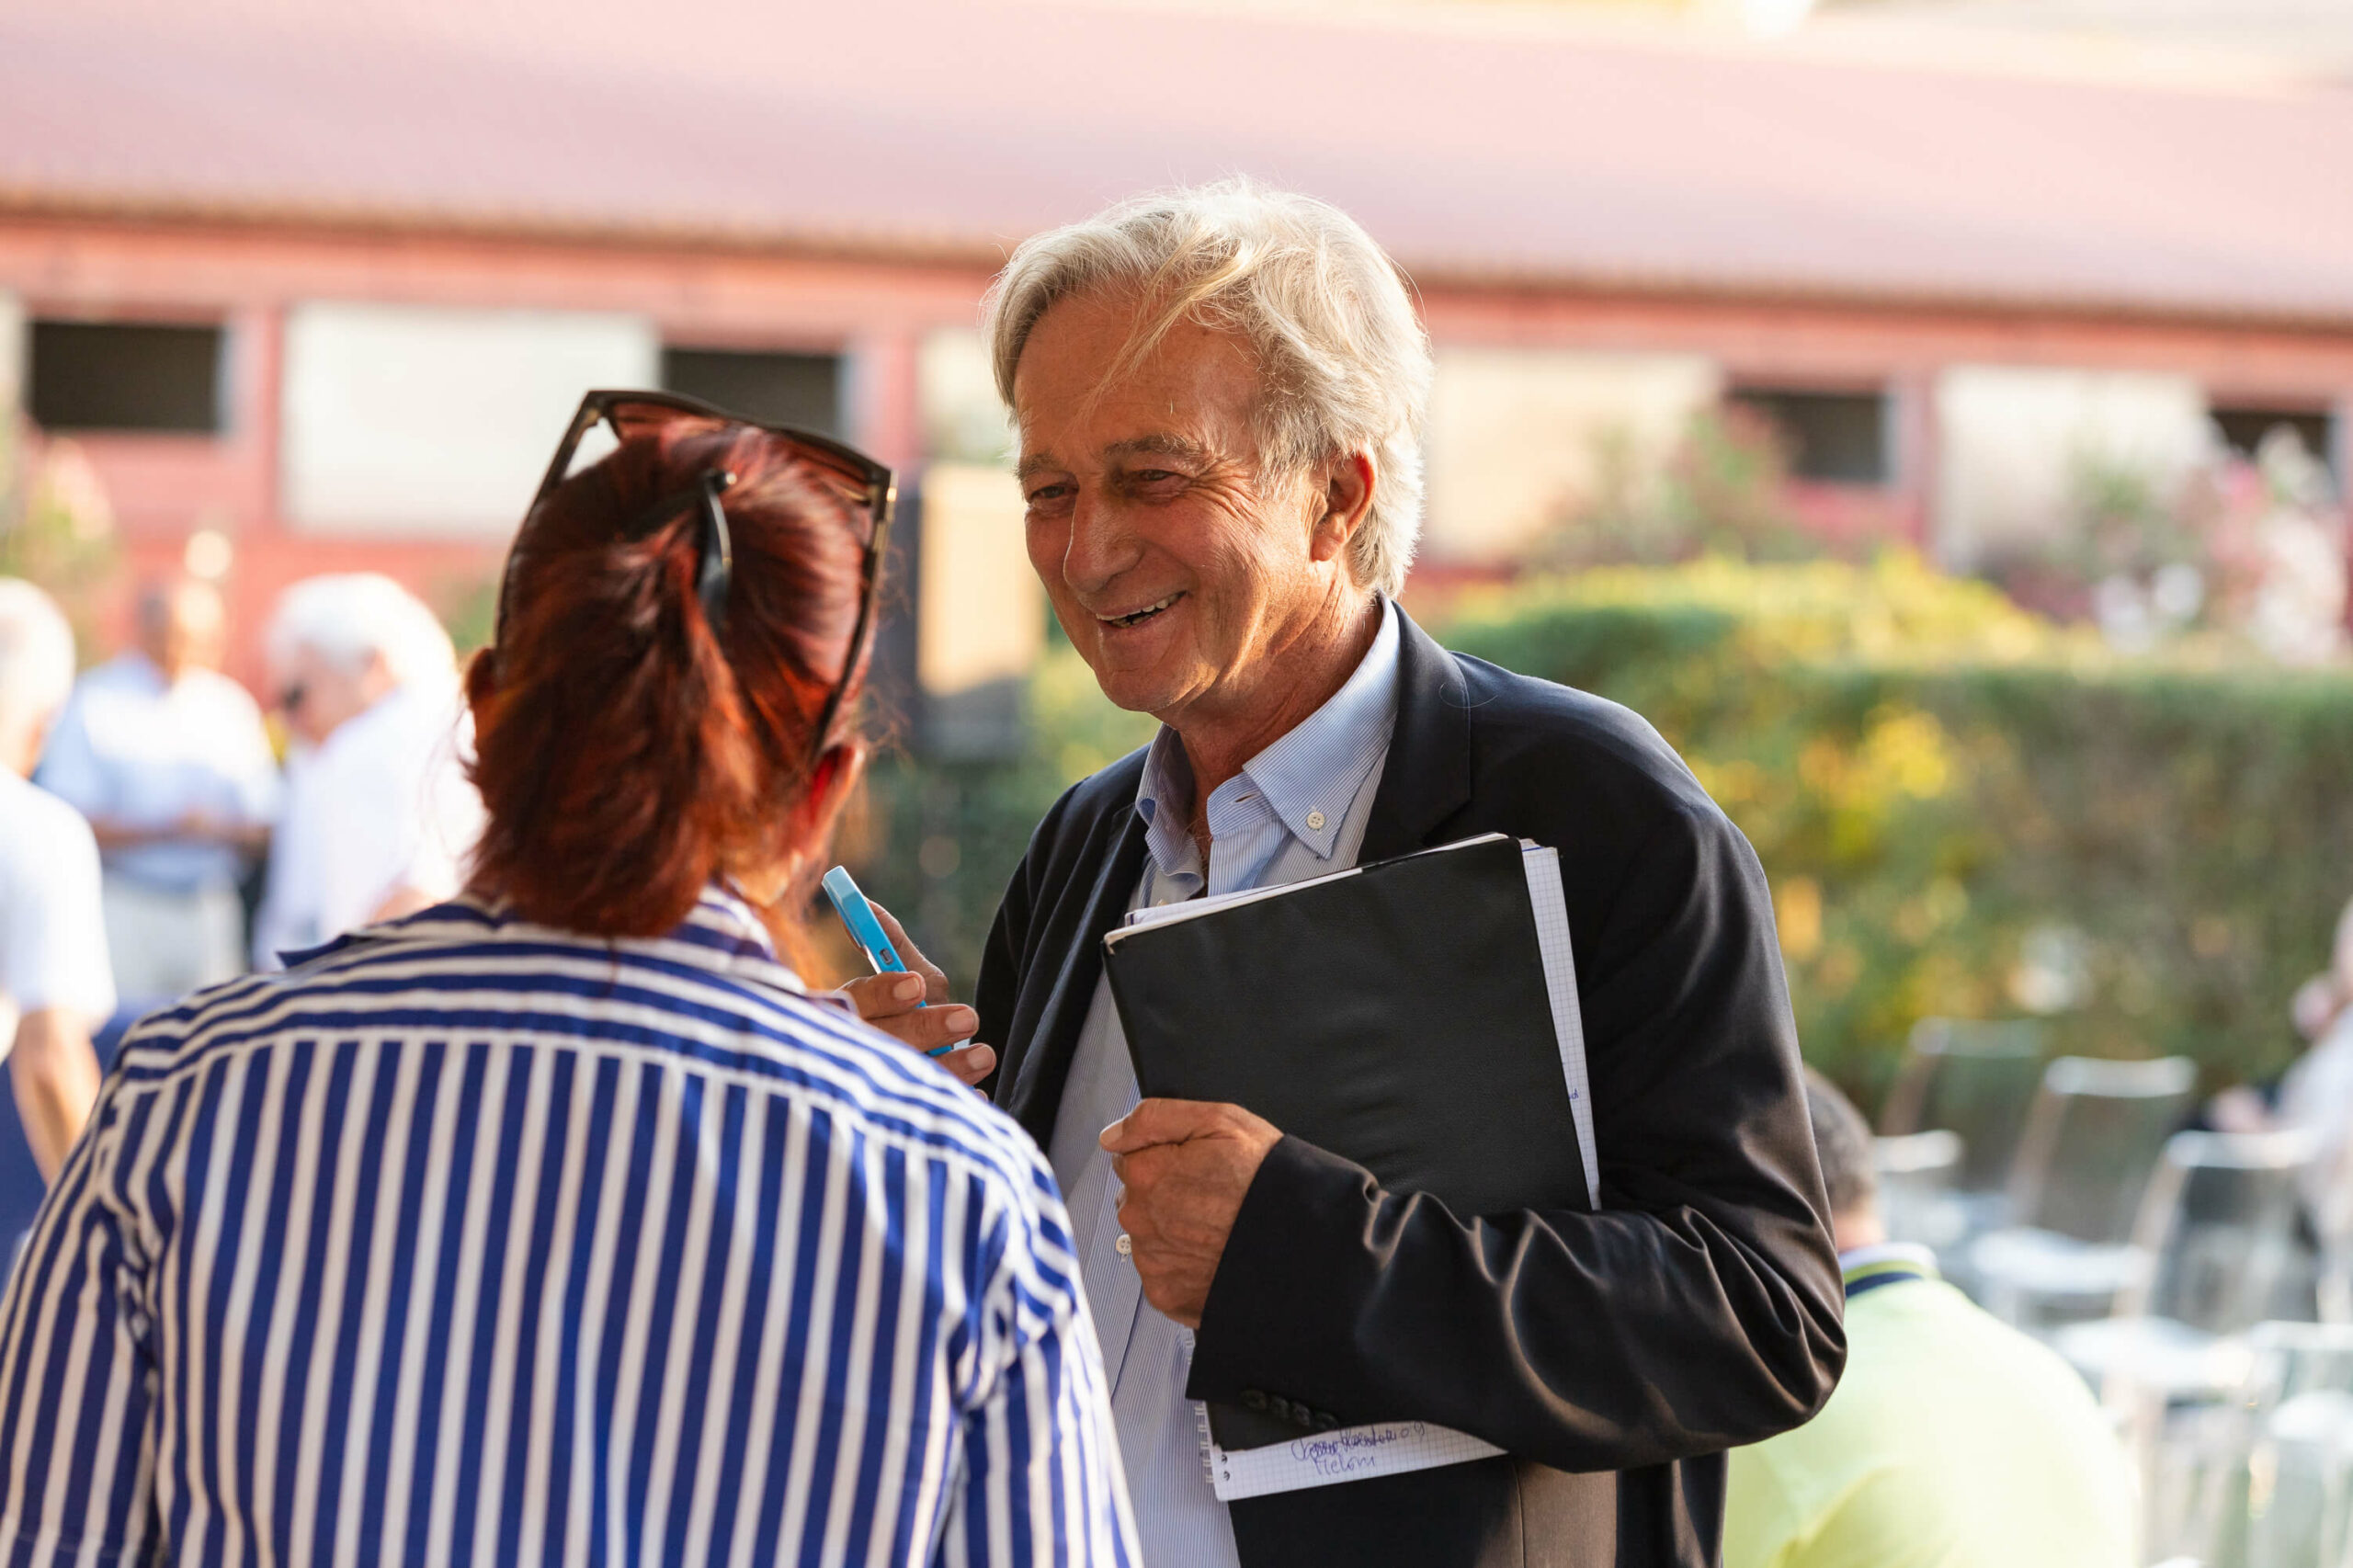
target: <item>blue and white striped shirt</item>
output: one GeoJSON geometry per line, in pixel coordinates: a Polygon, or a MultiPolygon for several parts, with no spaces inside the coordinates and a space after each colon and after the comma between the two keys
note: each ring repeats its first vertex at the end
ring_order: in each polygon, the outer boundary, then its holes
{"type": "Polygon", "coordinates": [[[358,934],[281,972],[206,990],[133,1030],[14,1271],[0,1313],[0,1540],[8,1563],[171,1560],[199,1562],[1120,1563],[1138,1559],[1063,1205],[1042,1157],[1013,1124],[937,1068],[801,987],[746,905],[714,890],[668,938],[604,941],[539,928],[463,901],[358,934]]]}

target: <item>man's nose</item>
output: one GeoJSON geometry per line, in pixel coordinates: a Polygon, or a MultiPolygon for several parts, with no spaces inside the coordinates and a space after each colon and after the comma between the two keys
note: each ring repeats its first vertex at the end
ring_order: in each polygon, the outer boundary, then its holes
{"type": "Polygon", "coordinates": [[[1074,504],[1063,569],[1066,583],[1081,594],[1091,594],[1108,587],[1120,574],[1136,563],[1142,551],[1121,508],[1098,496],[1083,493],[1074,504]]]}

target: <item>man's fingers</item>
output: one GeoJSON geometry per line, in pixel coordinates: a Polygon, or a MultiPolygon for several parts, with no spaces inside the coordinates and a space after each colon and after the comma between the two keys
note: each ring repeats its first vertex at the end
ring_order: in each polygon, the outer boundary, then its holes
{"type": "Polygon", "coordinates": [[[927,983],[926,999],[934,1003],[944,1001],[949,994],[949,982],[945,972],[928,960],[909,939],[903,926],[888,910],[879,903],[870,904],[900,957],[912,972],[922,977],[927,983]]]}
{"type": "Polygon", "coordinates": [[[1116,1154],[1129,1153],[1157,1144],[1179,1142],[1232,1127],[1239,1108],[1221,1103],[1149,1097],[1140,1102],[1126,1117],[1104,1129],[1098,1140],[1102,1147],[1116,1154]]]}

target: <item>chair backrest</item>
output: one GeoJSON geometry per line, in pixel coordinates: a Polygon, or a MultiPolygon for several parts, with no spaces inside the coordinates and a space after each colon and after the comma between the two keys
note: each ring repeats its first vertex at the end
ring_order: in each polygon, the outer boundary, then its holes
{"type": "Polygon", "coordinates": [[[2236,1405],[2244,1412],[2248,1434],[2248,1506],[2236,1557],[2250,1568],[2304,1568],[2305,1564],[2353,1565],[2353,1329],[2339,1325],[2269,1322],[2249,1335],[2250,1375],[2236,1405]]]}
{"type": "Polygon", "coordinates": [[[2299,1176],[2314,1154],[2315,1140],[2306,1130],[2249,1134],[2181,1132],[2168,1140],[2146,1188],[2132,1241],[2150,1261],[2149,1269],[2119,1303],[2120,1312],[2165,1317],[2216,1335],[2242,1333],[2270,1318],[2281,1285],[2300,1261],[2296,1238],[2299,1176]]]}
{"type": "Polygon", "coordinates": [[[1942,1129],[1959,1134],[1964,1149],[1952,1186],[1961,1192],[1998,1191],[2006,1180],[2028,1111],[2041,1078],[2044,1042],[2041,1026],[2029,1021],[1992,1022],[1927,1018],[1914,1026],[1904,1063],[1883,1106],[1879,1131],[1893,1136],[1942,1129]]]}
{"type": "Polygon", "coordinates": [[[1961,1137],[1947,1129],[1894,1136],[1879,1136],[1873,1141],[1881,1216],[1891,1239],[1941,1247],[1959,1242],[1965,1228],[1953,1198],[1954,1179],[1964,1152],[1961,1137]]]}
{"type": "Polygon", "coordinates": [[[2196,1069],[2187,1057],[2126,1062],[2064,1056],[2049,1063],[2022,1132],[2008,1188],[2013,1221],[2100,1244],[2129,1241],[2147,1183],[2163,1148],[2190,1106],[2196,1069]]]}

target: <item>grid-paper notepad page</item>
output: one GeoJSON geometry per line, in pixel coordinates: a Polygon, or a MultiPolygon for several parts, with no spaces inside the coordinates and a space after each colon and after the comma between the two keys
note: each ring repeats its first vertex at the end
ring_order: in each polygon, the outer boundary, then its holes
{"type": "Polygon", "coordinates": [[[1211,1437],[1205,1410],[1196,1403],[1205,1465],[1217,1498],[1227,1501],[1374,1478],[1469,1461],[1501,1454],[1501,1449],[1455,1430],[1423,1421],[1380,1423],[1315,1434],[1257,1449],[1232,1452],[1218,1447],[1211,1437]]]}

